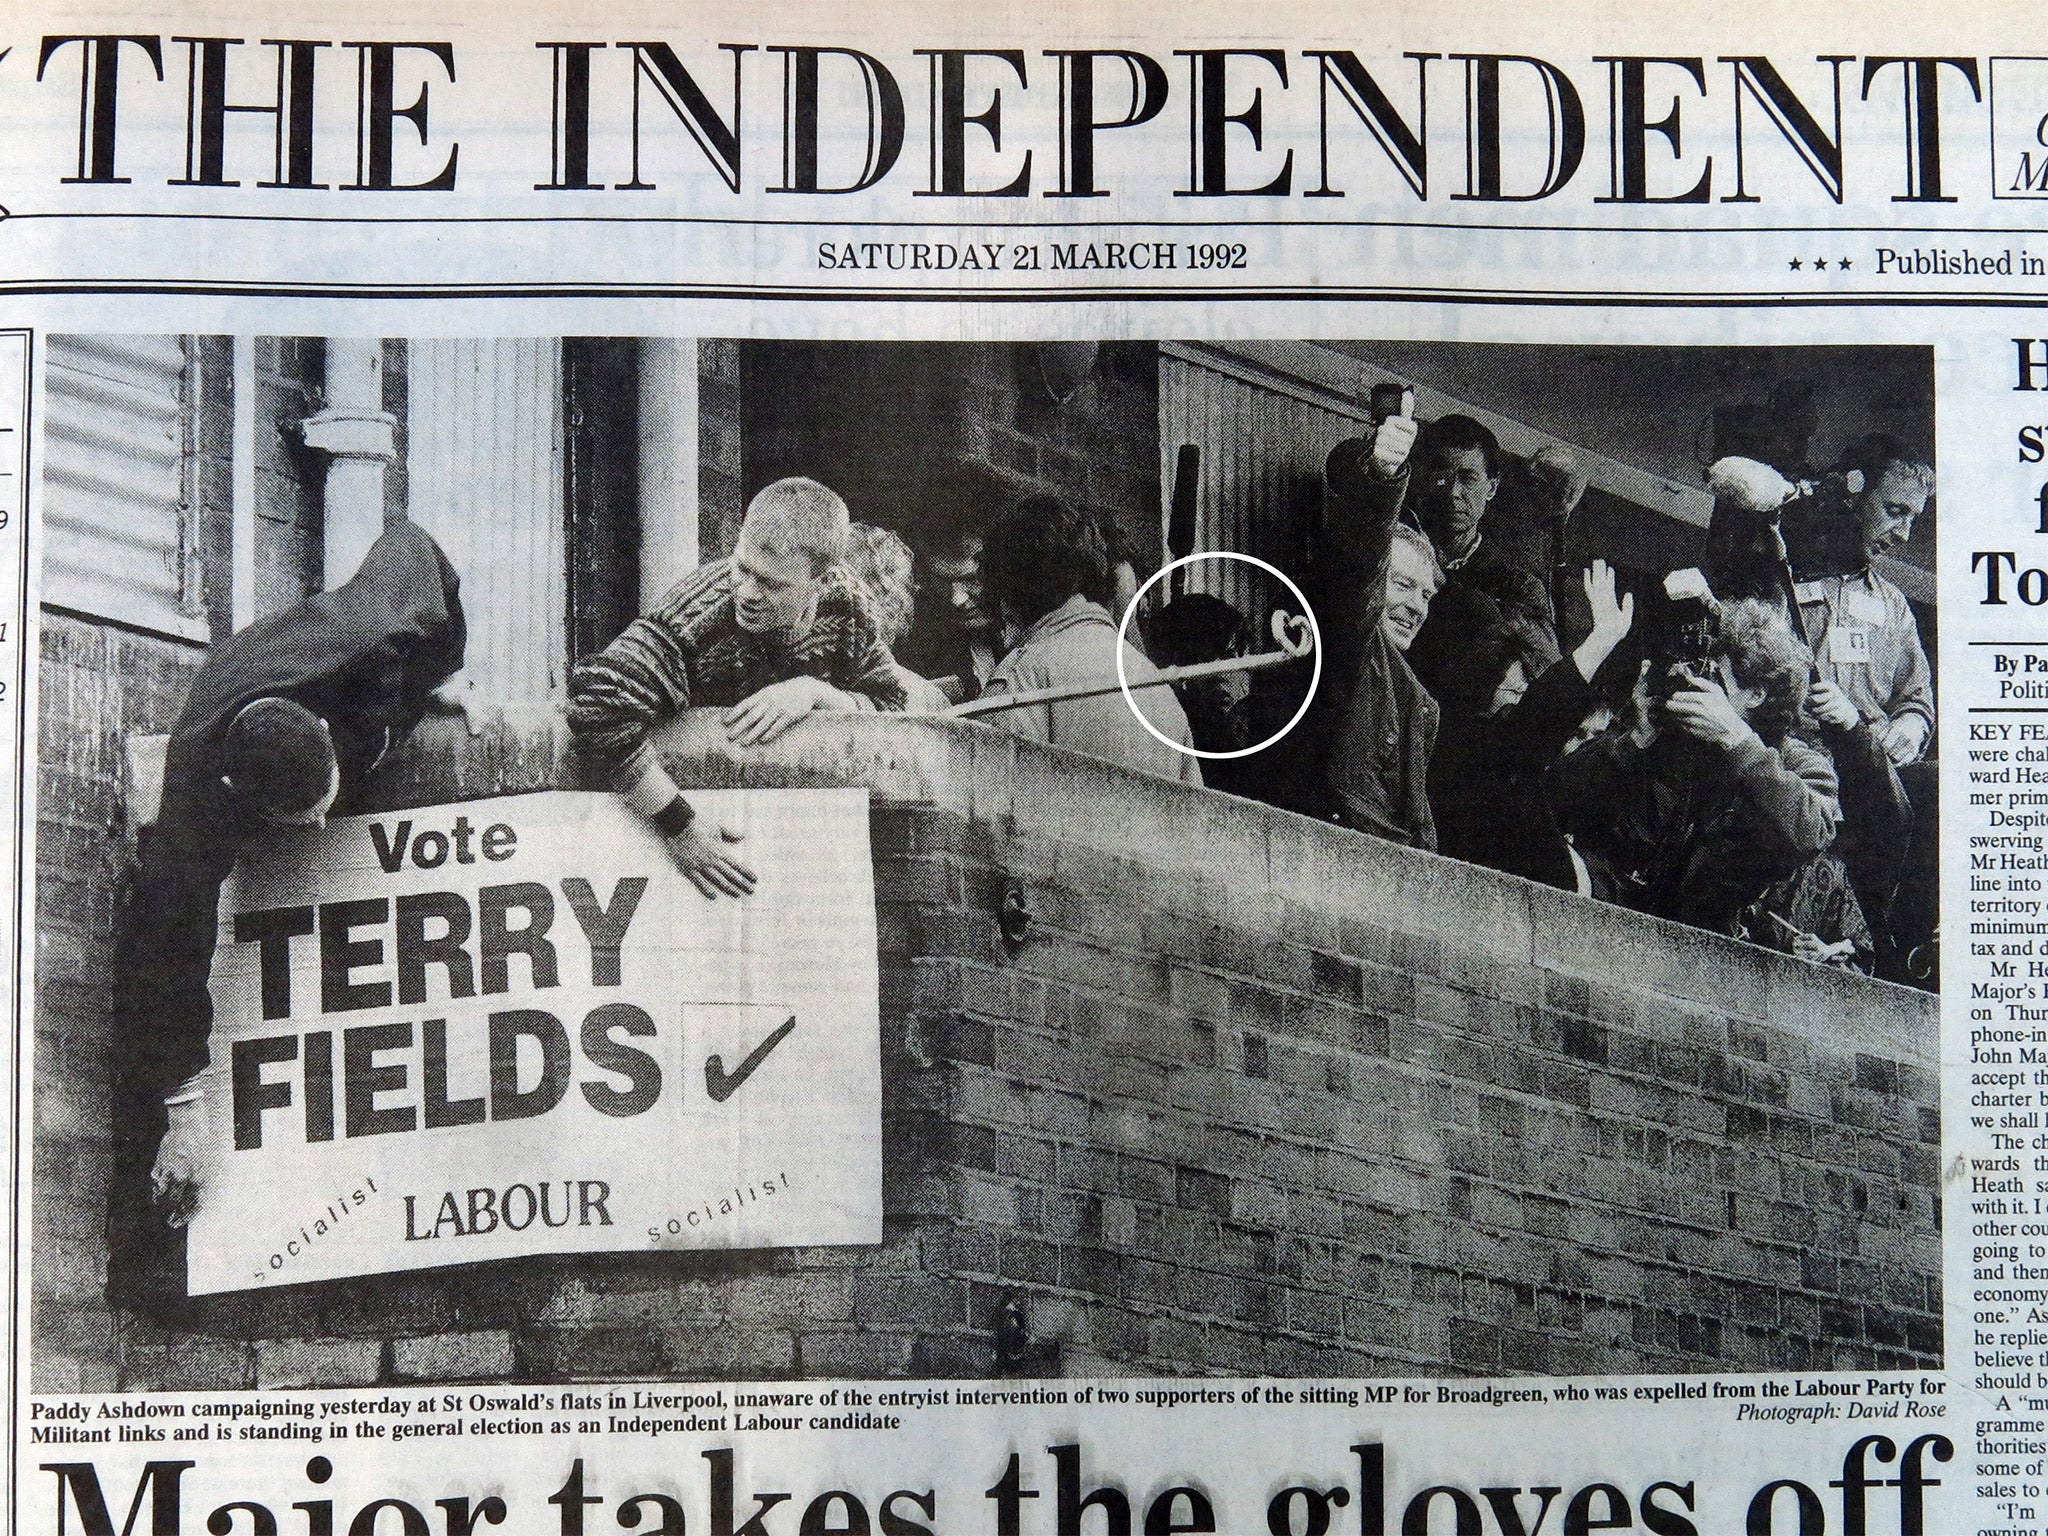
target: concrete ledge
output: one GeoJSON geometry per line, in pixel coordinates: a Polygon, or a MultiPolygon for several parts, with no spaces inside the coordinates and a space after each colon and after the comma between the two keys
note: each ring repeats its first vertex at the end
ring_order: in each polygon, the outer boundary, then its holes
{"type": "MultiPolygon", "coordinates": [[[[1289,901],[1473,956],[1527,963],[1582,980],[1675,998],[1801,1034],[1830,1051],[1876,1050],[1934,1067],[1938,1061],[1938,1001],[1928,994],[1800,962],[1765,950],[1250,802],[1143,774],[966,721],[895,715],[817,715],[765,748],[737,749],[725,742],[717,711],[703,709],[667,726],[655,739],[679,784],[702,787],[866,786],[879,802],[933,806],[995,829],[1141,859],[1151,870],[1222,888],[1248,904],[1289,901]]],[[[558,787],[594,787],[575,758],[559,715],[534,709],[505,719],[473,739],[452,719],[429,720],[378,778],[376,797],[392,808],[558,787]]]]}
{"type": "MultiPolygon", "coordinates": [[[[1943,1354],[1935,1002],[1513,879],[956,721],[884,716],[815,716],[768,749],[734,751],[710,711],[674,723],[657,741],[681,783],[706,787],[865,786],[871,793],[880,968],[884,1228],[880,1246],[515,1260],[183,1303],[108,1344],[122,1387],[863,1376],[986,1377],[1003,1309],[1021,1297],[1047,1373],[1315,1376],[1932,1368],[1943,1354]],[[1035,917],[1021,946],[1004,944],[995,918],[1009,883],[1022,883],[1035,917]]],[[[474,739],[454,720],[430,720],[372,786],[386,809],[590,784],[553,711],[505,714],[474,739]]],[[[96,1222],[74,1231],[38,1186],[38,1303],[65,1327],[51,1379],[87,1382],[102,1259],[96,1222]]],[[[103,1123],[68,1101],[76,1122],[41,1127],[37,1152],[60,1171],[103,1123]]]]}

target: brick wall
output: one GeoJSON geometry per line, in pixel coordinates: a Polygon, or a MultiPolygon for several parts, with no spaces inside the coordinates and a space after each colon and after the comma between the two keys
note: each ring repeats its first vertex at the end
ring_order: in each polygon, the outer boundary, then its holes
{"type": "Polygon", "coordinates": [[[963,393],[965,454],[999,471],[1011,488],[1024,494],[1046,490],[1109,517],[1152,568],[1163,558],[1158,436],[1158,353],[1154,343],[1102,343],[1092,370],[1069,398],[1056,401],[1047,384],[1037,348],[1027,344],[989,345],[972,349],[970,388],[963,393]]]}
{"type": "MultiPolygon", "coordinates": [[[[512,1378],[992,1375],[997,1314],[1016,1299],[1039,1346],[1021,1368],[1033,1372],[1371,1375],[1927,1366],[1940,1360],[1935,1003],[1922,995],[1837,974],[1224,797],[1140,776],[965,724],[858,716],[808,722],[776,747],[734,757],[707,721],[684,721],[668,741],[684,783],[870,785],[881,942],[886,1239],[880,1248],[524,1261],[193,1302],[56,1349],[46,1321],[84,1312],[96,1263],[92,1225],[38,1199],[36,1374],[41,1385],[290,1385],[512,1378]],[[1034,922],[1013,953],[994,919],[1010,881],[1024,889],[1034,922]]],[[[533,721],[522,736],[462,743],[445,731],[416,741],[388,787],[394,806],[565,783],[551,730],[533,721]]],[[[93,1125],[81,1104],[74,1142],[88,1156],[93,1125]]],[[[62,1018],[41,1048],[70,1050],[62,1018]]],[[[45,865],[44,909],[64,899],[45,865]]]]}
{"type": "Polygon", "coordinates": [[[698,532],[700,556],[705,561],[729,555],[736,542],[747,496],[741,450],[741,342],[706,339],[698,341],[699,483],[698,532]]]}
{"type": "MultiPolygon", "coordinates": [[[[922,548],[950,517],[991,511],[1000,500],[1048,491],[1113,518],[1134,547],[1156,564],[1161,541],[1158,435],[1157,347],[1150,343],[1104,343],[1093,368],[1068,398],[1056,401],[1044,380],[1037,349],[1027,343],[705,343],[705,455],[728,441],[709,375],[728,347],[739,357],[738,411],[746,493],[784,475],[803,474],[822,480],[846,497],[854,518],[893,528],[922,548]],[[979,508],[962,507],[961,468],[976,476],[966,494],[979,508]]],[[[737,525],[718,543],[709,500],[702,546],[708,555],[727,552],[737,525]]]]}
{"type": "Polygon", "coordinates": [[[47,613],[42,617],[37,809],[36,955],[33,1203],[35,1384],[45,1389],[104,1390],[114,1386],[120,1347],[114,1316],[104,1303],[105,1249],[102,1227],[109,1170],[107,1135],[111,1081],[108,1013],[113,939],[125,900],[129,856],[125,738],[168,731],[205,653],[189,646],[47,613]]]}
{"type": "MultiPolygon", "coordinates": [[[[320,339],[259,337],[254,340],[257,393],[254,440],[256,474],[255,613],[260,618],[287,608],[323,585],[324,525],[322,499],[325,457],[305,447],[298,423],[322,409],[325,345],[320,339]]],[[[386,381],[402,383],[402,372],[394,374],[388,354],[395,348],[402,363],[403,343],[388,343],[386,381]]],[[[385,402],[403,424],[404,404],[402,389],[385,402]]],[[[402,475],[393,476],[396,507],[404,507],[402,475]]],[[[227,522],[226,497],[222,497],[217,524],[227,522]]]]}
{"type": "MultiPolygon", "coordinates": [[[[132,823],[128,790],[128,738],[168,733],[206,656],[203,648],[47,611],[41,615],[37,837],[33,1219],[37,1255],[34,1286],[35,1384],[52,1390],[111,1389],[138,1330],[133,1320],[115,1316],[105,1305],[104,1211],[109,1167],[106,1135],[111,1087],[108,972],[132,863],[132,823]]],[[[319,341],[257,337],[255,609],[259,618],[297,601],[318,584],[321,557],[320,468],[298,440],[295,424],[318,408],[323,351],[319,341]]],[[[215,634],[225,634],[231,623],[233,354],[227,337],[196,337],[188,440],[208,614],[215,634]]]]}

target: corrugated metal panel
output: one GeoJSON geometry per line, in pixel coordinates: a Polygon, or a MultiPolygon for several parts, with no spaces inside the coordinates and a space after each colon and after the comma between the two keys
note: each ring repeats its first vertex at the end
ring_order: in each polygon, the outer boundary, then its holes
{"type": "Polygon", "coordinates": [[[557,339],[413,340],[408,345],[408,505],[411,518],[436,536],[461,576],[469,631],[468,671],[488,697],[510,703],[560,699],[566,682],[566,618],[562,444],[561,347],[557,339]]]}
{"type": "MultiPolygon", "coordinates": [[[[1324,461],[1334,444],[1357,433],[1368,415],[1348,401],[1293,380],[1286,389],[1256,382],[1171,351],[1162,356],[1160,382],[1162,481],[1170,490],[1179,446],[1191,442],[1201,449],[1196,549],[1237,551],[1257,556],[1291,572],[1301,569],[1305,536],[1320,506],[1324,461]]],[[[1241,563],[1216,561],[1190,567],[1187,590],[1213,593],[1230,602],[1261,628],[1272,603],[1283,597],[1264,576],[1241,563]]]]}
{"type": "Polygon", "coordinates": [[[185,638],[207,638],[188,489],[187,398],[188,348],[177,336],[53,336],[47,347],[44,478],[46,529],[43,601],[185,638]]]}
{"type": "MultiPolygon", "coordinates": [[[[1419,384],[1377,363],[1312,342],[1243,340],[1226,343],[1167,343],[1171,355],[1192,356],[1217,369],[1305,397],[1365,398],[1375,384],[1396,383],[1415,388],[1417,419],[1426,422],[1448,413],[1467,414],[1490,428],[1508,455],[1524,459],[1561,440],[1508,416],[1430,386],[1419,384]]],[[[1711,520],[1712,496],[1701,486],[1672,480],[1578,444],[1568,444],[1593,487],[1630,504],[1705,529],[1711,520]]]]}

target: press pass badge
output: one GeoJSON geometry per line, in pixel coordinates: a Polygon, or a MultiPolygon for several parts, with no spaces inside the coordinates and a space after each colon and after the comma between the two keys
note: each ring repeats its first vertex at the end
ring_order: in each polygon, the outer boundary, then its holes
{"type": "Polygon", "coordinates": [[[1869,665],[1871,660],[1870,629],[1864,626],[1838,625],[1830,631],[1828,643],[1831,659],[1838,664],[1853,665],[1869,665]]]}

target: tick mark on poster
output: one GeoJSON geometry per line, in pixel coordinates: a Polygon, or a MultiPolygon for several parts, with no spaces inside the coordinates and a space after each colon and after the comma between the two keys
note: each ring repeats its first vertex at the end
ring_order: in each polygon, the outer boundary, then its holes
{"type": "Polygon", "coordinates": [[[715,1053],[707,1056],[704,1069],[706,1090],[713,1102],[722,1103],[729,1099],[750,1077],[779,1043],[793,1031],[798,1020],[792,1015],[747,1055],[730,1075],[725,1072],[722,1057],[715,1053]]]}

